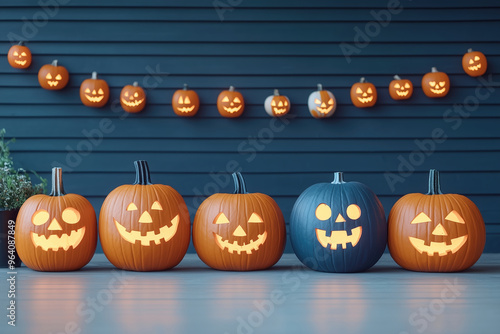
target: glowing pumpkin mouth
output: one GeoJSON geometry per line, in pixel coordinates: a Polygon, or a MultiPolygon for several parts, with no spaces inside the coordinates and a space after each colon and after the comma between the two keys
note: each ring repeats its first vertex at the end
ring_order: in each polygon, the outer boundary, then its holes
{"type": "Polygon", "coordinates": [[[370,97],[357,97],[358,100],[362,103],[367,103],[372,102],[373,98],[373,96],[368,96],[370,97]]]}
{"type": "Polygon", "coordinates": [[[434,253],[438,253],[439,256],[445,256],[450,252],[453,254],[457,252],[466,242],[468,238],[468,234],[457,238],[451,239],[451,244],[447,246],[446,242],[430,242],[430,245],[425,245],[424,240],[412,237],[409,237],[410,242],[413,246],[420,254],[425,253],[429,256],[434,256],[434,253]]]}
{"type": "Polygon", "coordinates": [[[223,108],[226,112],[230,113],[234,113],[239,111],[241,109],[242,105],[239,105],[241,106],[230,108],[232,107],[227,107],[223,106],[223,108]]]}
{"type": "Polygon", "coordinates": [[[333,106],[333,105],[325,108],[319,107],[317,106],[316,108],[320,113],[325,114],[329,113],[332,110],[333,106]]]}
{"type": "Polygon", "coordinates": [[[246,254],[252,254],[253,250],[257,251],[262,244],[266,241],[267,237],[267,230],[263,233],[258,235],[258,239],[254,241],[252,240],[247,244],[243,243],[243,245],[241,245],[236,241],[230,244],[229,240],[224,240],[221,236],[214,232],[213,232],[217,246],[219,246],[223,251],[226,247],[228,252],[232,254],[236,251],[239,255],[242,252],[246,252],[246,254]]]}
{"type": "Polygon", "coordinates": [[[362,234],[362,226],[351,229],[351,235],[347,236],[347,231],[344,230],[332,231],[329,237],[326,236],[326,230],[316,229],[316,235],[319,242],[324,248],[327,248],[329,243],[331,245],[330,248],[332,250],[336,250],[338,245],[342,245],[342,249],[346,249],[348,243],[351,243],[354,248],[358,243],[362,234]]]}
{"type": "Polygon", "coordinates": [[[408,90],[404,91],[401,91],[397,90],[396,92],[398,96],[404,97],[408,95],[409,91],[408,90]]]}
{"type": "Polygon", "coordinates": [[[50,87],[54,87],[58,85],[59,81],[47,81],[47,83],[48,83],[50,87]]]}
{"type": "Polygon", "coordinates": [[[472,71],[476,71],[480,69],[481,68],[481,64],[480,64],[473,66],[469,66],[468,69],[472,71]]]}
{"type": "Polygon", "coordinates": [[[143,103],[144,99],[129,101],[126,100],[122,98],[121,100],[123,104],[124,104],[129,107],[136,107],[143,103]]]}
{"type": "Polygon", "coordinates": [[[274,107],[273,110],[275,114],[281,114],[286,112],[286,108],[278,108],[274,107]]]}
{"type": "Polygon", "coordinates": [[[178,107],[177,110],[184,113],[188,113],[194,110],[195,106],[194,104],[193,106],[189,107],[178,107]]]}
{"type": "Polygon", "coordinates": [[[446,90],[446,88],[444,87],[441,89],[436,89],[430,88],[431,92],[435,94],[439,95],[445,92],[446,90]]]}
{"type": "Polygon", "coordinates": [[[15,63],[19,65],[24,66],[27,62],[27,60],[14,60],[15,63]]]}
{"type": "Polygon", "coordinates": [[[99,96],[90,96],[86,94],[84,94],[88,101],[89,100],[91,102],[96,103],[101,102],[103,100],[104,96],[105,95],[99,96]]]}
{"type": "Polygon", "coordinates": [[[85,227],[79,228],[81,229],[71,231],[70,235],[66,234],[62,234],[60,237],[56,235],[51,235],[48,237],[32,232],[30,233],[32,242],[35,247],[41,247],[45,251],[52,249],[53,251],[57,251],[62,247],[66,252],[71,246],[74,249],[79,245],[82,240],[85,233],[85,227]]]}
{"type": "Polygon", "coordinates": [[[149,231],[143,236],[140,231],[133,231],[128,232],[124,226],[119,223],[113,218],[116,227],[121,237],[128,242],[134,244],[139,240],[142,246],[149,246],[152,240],[156,245],[160,245],[161,241],[167,242],[176,234],[180,218],[178,214],[171,221],[172,225],[169,227],[166,225],[160,228],[158,233],[155,233],[155,231],[149,231]]]}

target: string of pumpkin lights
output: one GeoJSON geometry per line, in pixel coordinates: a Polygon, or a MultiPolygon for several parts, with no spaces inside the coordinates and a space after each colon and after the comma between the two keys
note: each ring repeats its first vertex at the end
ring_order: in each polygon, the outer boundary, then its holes
{"type": "MultiPolygon", "coordinates": [[[[109,86],[105,80],[97,78],[97,72],[93,72],[92,77],[83,81],[80,87],[80,97],[82,102],[86,107],[99,108],[106,106],[110,96],[109,86]]],[[[325,118],[332,117],[336,110],[337,104],[335,97],[332,92],[325,89],[319,83],[316,90],[309,95],[308,102],[308,108],[313,118],[325,118]]],[[[54,60],[51,64],[42,65],[38,73],[39,84],[42,88],[50,90],[60,90],[66,87],[69,80],[69,73],[66,68],[58,64],[58,60],[54,60]]],[[[237,118],[243,114],[245,107],[244,96],[231,85],[228,90],[221,91],[217,99],[217,107],[221,116],[228,118],[237,118]]],[[[186,83],[183,89],[176,90],[172,98],[172,108],[176,115],[183,117],[192,117],[197,114],[200,104],[199,95],[193,90],[189,90],[186,83]]],[[[422,89],[425,95],[430,98],[441,98],[446,96],[450,90],[450,81],[447,74],[432,67],[431,72],[425,74],[422,78],[422,89]]],[[[120,104],[127,113],[139,113],[144,109],[147,100],[145,90],[134,81],[133,85],[126,85],[120,92],[120,104]]],[[[376,104],[378,95],[374,84],[367,82],[363,76],[359,82],[353,84],[350,91],[351,100],[353,105],[359,108],[367,108],[372,107],[376,104]]],[[[472,77],[482,76],[487,71],[487,58],[482,52],[469,49],[462,59],[462,66],[465,73],[472,77]]],[[[283,95],[276,89],[273,94],[265,99],[264,106],[266,113],[273,117],[282,117],[290,111],[291,105],[289,98],[283,95]]],[[[10,49],[7,56],[9,64],[13,67],[19,69],[28,69],[32,62],[32,54],[29,48],[21,41],[18,45],[13,45],[10,49]]],[[[408,100],[413,94],[413,83],[408,79],[402,79],[397,74],[389,85],[389,94],[393,100],[408,100]]]]}

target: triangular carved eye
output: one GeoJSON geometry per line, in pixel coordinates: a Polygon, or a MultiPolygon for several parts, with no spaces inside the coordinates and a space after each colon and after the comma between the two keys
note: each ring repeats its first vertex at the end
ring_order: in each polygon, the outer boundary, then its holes
{"type": "Polygon", "coordinates": [[[222,102],[229,102],[229,98],[227,96],[224,96],[223,100],[222,98],[222,102]]]}
{"type": "Polygon", "coordinates": [[[409,83],[405,83],[405,88],[409,89],[411,87],[409,83]]]}
{"type": "Polygon", "coordinates": [[[151,209],[154,210],[163,210],[161,204],[157,201],[155,201],[152,206],[151,209]]]}
{"type": "Polygon", "coordinates": [[[249,223],[263,223],[263,219],[257,214],[256,213],[252,213],[252,214],[249,219],[248,222],[249,223]]]}
{"type": "Polygon", "coordinates": [[[241,103],[240,99],[237,97],[236,96],[233,100],[234,103],[241,103]]]}
{"type": "Polygon", "coordinates": [[[372,94],[373,93],[371,88],[368,88],[367,92],[368,94],[372,94]]]}
{"type": "Polygon", "coordinates": [[[137,206],[132,202],[127,206],[127,209],[125,210],[130,211],[134,211],[138,210],[137,206]]]}
{"type": "Polygon", "coordinates": [[[474,59],[475,61],[479,61],[480,59],[480,57],[479,56],[475,56],[474,59]]]}
{"type": "Polygon", "coordinates": [[[230,222],[224,213],[219,213],[219,214],[214,221],[215,224],[227,224],[230,222]]]}
{"type": "Polygon", "coordinates": [[[397,82],[394,86],[394,88],[399,89],[400,88],[400,84],[398,83],[397,82]]]}
{"type": "Polygon", "coordinates": [[[178,103],[180,104],[184,104],[183,101],[182,96],[179,96],[178,103]]]}
{"type": "Polygon", "coordinates": [[[102,89],[99,89],[98,92],[98,94],[103,95],[104,93],[102,89]]]}
{"type": "Polygon", "coordinates": [[[51,80],[52,78],[52,76],[49,72],[46,76],[46,79],[51,80]]]}
{"type": "Polygon", "coordinates": [[[422,212],[414,218],[411,223],[412,224],[427,223],[433,221],[423,212],[422,212]]]}
{"type": "Polygon", "coordinates": [[[320,100],[316,98],[314,101],[315,104],[321,104],[321,101],[320,100]]]}
{"type": "Polygon", "coordinates": [[[361,90],[362,89],[358,87],[356,90],[356,94],[361,94],[364,92],[361,90]]]}
{"type": "Polygon", "coordinates": [[[271,102],[271,106],[276,106],[276,104],[275,100],[272,100],[271,102]]]}
{"type": "Polygon", "coordinates": [[[189,97],[186,96],[184,102],[186,104],[191,104],[191,102],[189,98],[189,97]]]}
{"type": "Polygon", "coordinates": [[[62,80],[62,77],[59,73],[56,77],[56,80],[62,80]]]}
{"type": "Polygon", "coordinates": [[[457,211],[453,210],[447,215],[445,219],[453,222],[461,224],[465,224],[465,222],[463,218],[459,215],[457,211]]]}

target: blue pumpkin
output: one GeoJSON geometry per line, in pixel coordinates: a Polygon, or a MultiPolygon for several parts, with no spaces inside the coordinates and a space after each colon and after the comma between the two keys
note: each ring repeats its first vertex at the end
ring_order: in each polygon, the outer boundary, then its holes
{"type": "Polygon", "coordinates": [[[299,197],[293,207],[290,223],[290,233],[292,246],[298,258],[308,267],[315,270],[327,272],[358,272],[366,270],[371,267],[379,260],[385,249],[387,241],[387,223],[383,207],[376,195],[364,184],[357,182],[344,182],[342,172],[336,172],[333,183],[320,183],[307,188],[299,197]]]}

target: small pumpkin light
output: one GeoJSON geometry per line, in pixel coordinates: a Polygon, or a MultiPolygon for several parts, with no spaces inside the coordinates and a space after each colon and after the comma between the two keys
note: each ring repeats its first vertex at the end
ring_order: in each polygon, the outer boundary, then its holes
{"type": "Polygon", "coordinates": [[[126,112],[133,113],[137,113],[143,110],[146,104],[146,95],[144,90],[140,86],[139,88],[138,82],[134,82],[133,85],[126,85],[122,90],[120,96],[120,103],[122,107],[126,112]]]}
{"type": "Polygon", "coordinates": [[[230,118],[235,118],[241,116],[243,112],[245,107],[244,100],[242,94],[235,90],[234,86],[230,86],[228,90],[225,90],[220,93],[217,100],[217,107],[219,112],[223,117],[230,118]]]}
{"type": "Polygon", "coordinates": [[[335,113],[337,105],[335,95],[334,97],[333,93],[327,90],[324,90],[322,84],[317,84],[317,91],[312,92],[309,96],[308,101],[308,107],[311,114],[314,118],[326,118],[330,117],[335,113]]]}
{"type": "Polygon", "coordinates": [[[397,75],[395,75],[393,80],[390,82],[389,87],[389,92],[392,99],[397,100],[403,100],[408,99],[412,96],[413,92],[413,85],[411,81],[407,79],[402,79],[397,75]]]}
{"type": "Polygon", "coordinates": [[[40,69],[38,73],[38,80],[42,88],[49,90],[60,90],[64,88],[68,84],[69,78],[69,74],[66,68],[58,65],[58,60],[55,60],[50,64],[43,65],[40,69]]]}
{"type": "Polygon", "coordinates": [[[472,77],[482,76],[487,70],[487,59],[483,53],[479,51],[473,51],[472,49],[468,49],[468,52],[463,56],[462,61],[462,65],[465,73],[472,77]]]}
{"type": "Polygon", "coordinates": [[[148,165],[146,161],[134,161],[136,172],[136,182],[132,185],[122,185],[112,191],[106,198],[101,208],[99,220],[99,235],[104,254],[113,265],[121,269],[139,271],[156,271],[169,269],[177,265],[182,259],[186,253],[190,242],[190,219],[187,207],[182,197],[176,190],[169,186],[160,184],[152,184],[148,165]]]}
{"type": "Polygon", "coordinates": [[[176,91],[175,92],[172,98],[172,106],[173,110],[178,116],[185,117],[191,117],[195,116],[199,109],[200,103],[198,94],[193,90],[189,90],[187,84],[184,84],[184,88],[176,91]]]}
{"type": "Polygon", "coordinates": [[[447,95],[450,89],[450,82],[449,78],[447,74],[443,72],[439,72],[436,67],[432,67],[431,72],[425,74],[422,79],[421,86],[422,84],[422,89],[424,93],[427,97],[434,98],[438,98],[443,97],[447,95]]]}
{"type": "Polygon", "coordinates": [[[396,262],[402,267],[409,270],[431,272],[452,272],[465,270],[473,265],[481,256],[485,243],[486,235],[484,222],[480,212],[474,203],[466,197],[458,194],[442,194],[440,186],[438,170],[431,170],[429,176],[429,192],[425,194],[414,193],[406,195],[399,199],[393,207],[388,217],[388,244],[391,255],[396,262]]]}
{"type": "Polygon", "coordinates": [[[385,250],[387,239],[387,225],[383,207],[376,195],[364,184],[357,182],[344,182],[342,172],[336,172],[332,183],[319,183],[311,186],[302,193],[294,204],[290,220],[290,237],[295,254],[305,265],[315,270],[327,272],[357,272],[366,270],[374,265],[380,258],[385,250]]]}
{"type": "Polygon", "coordinates": [[[280,209],[274,200],[267,195],[259,193],[248,193],[243,178],[240,173],[233,173],[233,179],[235,183],[235,194],[215,194],[206,199],[200,206],[196,214],[193,226],[193,244],[201,260],[210,267],[221,270],[244,271],[265,269],[274,265],[280,258],[283,253],[286,239],[285,221],[280,209]]]}
{"type": "Polygon", "coordinates": [[[14,45],[9,49],[7,57],[9,63],[13,68],[24,69],[28,68],[32,62],[32,56],[31,52],[29,48],[25,46],[23,41],[20,41],[18,45],[14,45]]]}
{"type": "Polygon", "coordinates": [[[280,117],[286,115],[290,111],[291,105],[290,101],[287,96],[280,95],[278,89],[274,89],[274,94],[267,97],[264,103],[264,106],[267,114],[273,117],[280,117]]]}
{"type": "Polygon", "coordinates": [[[377,92],[376,87],[371,83],[367,82],[363,76],[359,82],[352,85],[350,92],[351,99],[354,106],[361,108],[371,107],[375,105],[377,101],[377,92]]]}
{"type": "Polygon", "coordinates": [[[97,72],[93,72],[92,77],[83,81],[80,87],[80,97],[82,102],[85,106],[97,108],[103,107],[108,102],[109,96],[109,87],[106,81],[101,79],[97,79],[97,72]]]}
{"type": "Polygon", "coordinates": [[[97,241],[97,224],[95,211],[90,203],[82,196],[75,194],[65,194],[63,186],[61,168],[55,167],[52,171],[52,191],[49,196],[41,194],[30,197],[21,207],[17,218],[15,231],[16,239],[16,249],[23,263],[31,269],[41,271],[68,271],[80,269],[90,261],[95,252],[97,241]]]}

